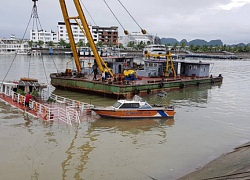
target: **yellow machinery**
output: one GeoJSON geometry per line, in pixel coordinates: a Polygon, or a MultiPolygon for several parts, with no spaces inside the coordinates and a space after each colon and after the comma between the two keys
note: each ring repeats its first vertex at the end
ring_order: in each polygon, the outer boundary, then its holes
{"type": "Polygon", "coordinates": [[[109,69],[104,61],[100,56],[97,50],[93,39],[84,14],[81,6],[79,0],[73,0],[74,2],[75,7],[78,14],[78,16],[72,17],[71,18],[68,14],[67,7],[65,1],[66,0],[59,0],[62,12],[64,19],[65,24],[70,42],[71,47],[76,66],[78,74],[79,73],[80,74],[82,70],[82,68],[79,59],[73,34],[70,22],[70,20],[75,20],[78,25],[84,32],[92,50],[94,55],[95,60],[100,71],[103,72],[108,71],[108,72],[112,77],[114,76],[112,71],[109,69]],[[79,21],[80,19],[80,23],[79,21]]]}
{"type": "Polygon", "coordinates": [[[163,76],[164,76],[168,77],[171,72],[172,72],[175,78],[176,78],[176,73],[173,62],[172,57],[172,56],[171,52],[169,52],[166,54],[151,54],[148,52],[147,52],[144,54],[145,58],[151,59],[149,58],[154,58],[155,60],[159,59],[166,58],[166,65],[163,76]]]}
{"type": "Polygon", "coordinates": [[[125,78],[125,80],[137,80],[137,74],[135,70],[124,70],[123,74],[125,78]]]}
{"type": "Polygon", "coordinates": [[[170,76],[168,75],[172,72],[174,76],[175,79],[176,77],[176,73],[173,62],[172,57],[172,56],[171,52],[168,52],[167,56],[166,54],[166,69],[164,73],[166,73],[163,75],[168,76],[170,76]]]}

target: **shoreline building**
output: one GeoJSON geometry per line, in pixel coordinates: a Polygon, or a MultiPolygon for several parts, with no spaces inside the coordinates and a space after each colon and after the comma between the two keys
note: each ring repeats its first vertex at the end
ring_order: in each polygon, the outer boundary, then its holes
{"type": "Polygon", "coordinates": [[[57,33],[56,33],[51,30],[52,31],[40,30],[35,30],[31,29],[30,32],[30,41],[36,42],[41,41],[46,42],[44,43],[48,42],[52,42],[51,41],[55,43],[59,42],[58,41],[57,37],[57,33]]]}
{"type": "MultiPolygon", "coordinates": [[[[86,44],[87,43],[87,39],[86,37],[80,28],[77,23],[71,23],[71,26],[75,41],[75,43],[79,43],[77,42],[81,41],[86,44]]],[[[58,22],[57,29],[57,35],[58,37],[57,38],[59,42],[61,39],[68,43],[69,43],[69,38],[67,32],[66,25],[65,27],[65,22],[58,22]]],[[[92,34],[93,40],[94,38],[95,43],[98,42],[98,41],[97,37],[96,37],[92,34]]],[[[89,25],[90,31],[92,32],[92,27],[93,26],[89,25]]]]}
{"type": "Polygon", "coordinates": [[[29,45],[29,40],[23,40],[15,38],[15,35],[11,35],[11,37],[7,39],[4,38],[0,39],[0,54],[26,54],[31,51],[29,50],[31,49],[29,45]]]}
{"type": "MultiPolygon", "coordinates": [[[[61,39],[63,40],[67,43],[69,43],[69,40],[66,27],[64,22],[59,21],[57,24],[57,32],[42,30],[30,30],[30,39],[34,42],[42,41],[44,42],[48,42],[53,41],[51,42],[58,43],[61,39]]],[[[89,23],[89,28],[93,38],[94,42],[97,43],[101,41],[103,45],[116,45],[118,40],[118,27],[114,26],[109,27],[93,26],[89,23]]],[[[81,40],[85,45],[88,41],[85,35],[80,28],[77,23],[71,23],[71,27],[74,35],[75,43],[77,43],[81,40]]]]}
{"type": "MultiPolygon", "coordinates": [[[[52,31],[30,29],[30,35],[29,39],[24,40],[21,44],[22,39],[18,39],[13,35],[9,38],[4,38],[0,39],[0,54],[16,54],[14,53],[22,54],[26,54],[30,53],[31,49],[30,44],[31,40],[33,42],[32,47],[33,47],[35,43],[41,41],[45,43],[43,45],[44,49],[47,45],[45,44],[48,42],[58,43],[61,39],[65,40],[65,42],[69,43],[69,40],[65,24],[64,22],[58,22],[57,28],[57,32],[52,31]]],[[[89,24],[90,31],[91,31],[94,42],[97,43],[101,41],[103,46],[104,45],[108,46],[111,45],[117,45],[118,39],[118,27],[113,26],[109,27],[94,26],[90,25],[89,24]]],[[[82,40],[85,45],[88,41],[86,37],[77,23],[71,23],[72,28],[75,41],[75,43],[77,43],[82,40]]]]}
{"type": "MultiPolygon", "coordinates": [[[[93,38],[94,42],[95,43],[99,43],[97,42],[101,41],[103,45],[115,45],[117,41],[118,37],[118,27],[113,26],[109,27],[93,26],[90,24],[89,23],[89,28],[93,38]]],[[[77,23],[71,23],[71,26],[73,33],[75,41],[75,43],[79,43],[77,42],[81,41],[86,44],[88,41],[86,37],[77,23]]],[[[58,34],[58,42],[61,39],[65,40],[65,42],[69,43],[69,40],[65,24],[65,22],[58,22],[57,28],[58,34]]]]}
{"type": "Polygon", "coordinates": [[[104,45],[110,46],[111,45],[117,45],[118,39],[118,27],[114,26],[109,27],[93,26],[92,29],[92,34],[95,36],[96,35],[102,43],[104,45]]]}

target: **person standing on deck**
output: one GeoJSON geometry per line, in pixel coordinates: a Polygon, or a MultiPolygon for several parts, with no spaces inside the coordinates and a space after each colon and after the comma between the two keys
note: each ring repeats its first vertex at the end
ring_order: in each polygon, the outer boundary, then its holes
{"type": "Polygon", "coordinates": [[[104,82],[106,78],[106,74],[105,71],[103,71],[102,76],[102,81],[104,82]]]}
{"type": "Polygon", "coordinates": [[[29,92],[28,92],[25,97],[25,111],[27,106],[28,108],[29,109],[30,109],[29,105],[29,101],[30,101],[32,97],[29,92]]]}
{"type": "Polygon", "coordinates": [[[98,78],[96,76],[98,72],[97,66],[95,65],[94,64],[93,69],[94,76],[93,80],[96,80],[98,78]]]}

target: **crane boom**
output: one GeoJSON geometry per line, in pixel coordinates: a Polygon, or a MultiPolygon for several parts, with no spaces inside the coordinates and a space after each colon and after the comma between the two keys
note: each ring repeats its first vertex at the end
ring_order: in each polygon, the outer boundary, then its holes
{"type": "Polygon", "coordinates": [[[167,74],[169,74],[170,70],[171,71],[173,72],[175,79],[176,77],[176,72],[174,66],[173,60],[172,58],[172,54],[173,53],[169,52],[166,54],[152,54],[146,51],[144,55],[145,58],[150,59],[151,57],[155,59],[166,58],[166,69],[164,73],[167,74]]]}
{"type": "Polygon", "coordinates": [[[77,22],[78,18],[80,20],[82,25],[85,32],[86,37],[89,43],[91,48],[94,55],[95,61],[96,62],[98,67],[101,72],[108,71],[109,73],[112,77],[114,76],[112,71],[109,69],[104,61],[100,56],[97,50],[93,39],[87,22],[83,11],[81,6],[79,0],[73,0],[74,2],[74,4],[78,14],[78,16],[74,17],[69,17],[66,5],[65,0],[59,0],[60,2],[61,8],[65,23],[72,50],[76,65],[78,73],[81,73],[82,68],[80,63],[79,58],[77,51],[75,42],[71,27],[70,22],[71,19],[73,19],[77,22]]]}

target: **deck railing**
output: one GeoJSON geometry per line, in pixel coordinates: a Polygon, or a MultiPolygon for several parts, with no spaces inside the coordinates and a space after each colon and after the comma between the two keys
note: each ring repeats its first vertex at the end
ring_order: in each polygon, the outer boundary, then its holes
{"type": "Polygon", "coordinates": [[[60,96],[53,94],[52,93],[50,98],[54,100],[59,103],[64,104],[69,107],[75,108],[79,108],[81,111],[82,113],[85,110],[89,109],[94,108],[94,105],[79,101],[75,100],[74,100],[60,96]]]}
{"type": "MultiPolygon", "coordinates": [[[[64,122],[70,124],[72,124],[72,122],[80,123],[80,115],[82,111],[89,109],[93,107],[94,106],[80,101],[73,100],[52,94],[51,98],[55,100],[55,102],[49,103],[46,102],[42,103],[36,102],[38,101],[30,100],[29,108],[35,112],[34,114],[30,113],[31,114],[44,120],[49,121],[54,121],[56,120],[64,122]]],[[[9,88],[7,86],[7,88],[4,93],[2,90],[1,93],[2,93],[9,97],[14,101],[24,106],[26,97],[20,94],[15,92],[9,88]]]]}

